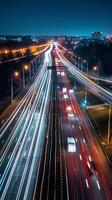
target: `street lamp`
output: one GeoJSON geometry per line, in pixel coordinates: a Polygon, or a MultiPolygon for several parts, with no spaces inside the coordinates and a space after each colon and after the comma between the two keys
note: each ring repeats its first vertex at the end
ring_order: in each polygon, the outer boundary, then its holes
{"type": "Polygon", "coordinates": [[[93,72],[94,71],[98,73],[98,77],[97,75],[96,79],[98,85],[99,81],[98,82],[99,75],[99,70],[98,66],[94,66],[93,68],[93,72]]]}
{"type": "Polygon", "coordinates": [[[109,113],[108,117],[109,115],[108,120],[108,146],[110,142],[111,133],[110,131],[111,129],[111,121],[110,123],[111,119],[111,104],[109,104],[109,108],[108,115],[109,113]]]}
{"type": "Polygon", "coordinates": [[[81,59],[81,71],[83,71],[83,67],[84,61],[85,60],[81,59]]]}
{"type": "Polygon", "coordinates": [[[75,55],[75,66],[77,66],[77,55],[75,55]]]}
{"type": "MultiPolygon", "coordinates": [[[[30,73],[29,66],[28,65],[24,65],[23,68],[23,72],[22,70],[23,74],[23,88],[25,88],[25,71],[29,71],[30,73]]],[[[30,76],[31,78],[31,73],[30,76]]]]}
{"type": "Polygon", "coordinates": [[[13,84],[14,81],[13,80],[14,77],[18,78],[19,76],[19,72],[17,71],[15,71],[11,77],[11,104],[13,102],[14,96],[13,87],[14,89],[13,84]]]}
{"type": "Polygon", "coordinates": [[[33,76],[34,74],[34,64],[32,60],[31,63],[32,65],[33,69],[32,67],[33,71],[33,76]]]}
{"type": "Polygon", "coordinates": [[[37,59],[35,57],[34,60],[35,71],[37,71],[37,59]]]}
{"type": "MultiPolygon", "coordinates": [[[[85,88],[84,101],[85,106],[87,103],[87,86],[86,84],[85,88]]],[[[88,76],[88,62],[85,60],[82,62],[87,64],[86,65],[87,74],[88,76]]]]}
{"type": "Polygon", "coordinates": [[[87,60],[84,60],[84,64],[85,62],[86,64],[87,76],[88,74],[88,64],[87,60]]]}
{"type": "Polygon", "coordinates": [[[78,67],[80,70],[80,62],[81,58],[79,56],[78,58],[78,67]]]}

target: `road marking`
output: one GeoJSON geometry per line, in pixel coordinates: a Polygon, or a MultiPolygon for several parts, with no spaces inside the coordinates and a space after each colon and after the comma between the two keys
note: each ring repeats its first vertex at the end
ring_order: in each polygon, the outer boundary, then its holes
{"type": "Polygon", "coordinates": [[[83,137],[83,141],[86,145],[85,139],[83,137]]]}
{"type": "Polygon", "coordinates": [[[8,156],[8,160],[10,158],[11,154],[11,152],[8,156]]]}
{"type": "Polygon", "coordinates": [[[82,160],[82,157],[80,153],[80,160],[82,160]]]}
{"type": "Polygon", "coordinates": [[[91,157],[90,156],[88,157],[90,162],[92,161],[91,157]]]}
{"type": "Polygon", "coordinates": [[[96,182],[99,190],[101,189],[100,186],[98,179],[96,182]]]}
{"type": "Polygon", "coordinates": [[[86,178],[86,183],[88,189],[89,187],[88,180],[86,178]]]}
{"type": "Polygon", "coordinates": [[[2,145],[4,142],[4,138],[2,141],[2,145]]]}

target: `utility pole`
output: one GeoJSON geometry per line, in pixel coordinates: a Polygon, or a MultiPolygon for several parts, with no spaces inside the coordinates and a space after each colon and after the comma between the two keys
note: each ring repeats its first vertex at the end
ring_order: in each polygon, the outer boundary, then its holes
{"type": "Polygon", "coordinates": [[[23,68],[23,88],[25,88],[25,78],[24,67],[23,68]]]}
{"type": "Polygon", "coordinates": [[[13,101],[13,76],[11,79],[11,104],[13,101]]]}
{"type": "Polygon", "coordinates": [[[111,128],[111,122],[110,124],[111,118],[111,104],[109,104],[109,108],[108,115],[109,113],[108,118],[108,146],[110,142],[110,140],[111,132],[110,134],[111,128]]]}

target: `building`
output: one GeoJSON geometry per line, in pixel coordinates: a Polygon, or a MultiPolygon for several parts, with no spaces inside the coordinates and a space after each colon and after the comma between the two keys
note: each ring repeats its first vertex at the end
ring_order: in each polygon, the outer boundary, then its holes
{"type": "Polygon", "coordinates": [[[112,43],[112,35],[107,37],[108,41],[112,43]]]}
{"type": "Polygon", "coordinates": [[[66,36],[58,36],[58,42],[64,42],[66,40],[66,36]]]}
{"type": "Polygon", "coordinates": [[[8,41],[21,42],[22,41],[22,37],[20,36],[6,36],[6,40],[8,41]]]}
{"type": "Polygon", "coordinates": [[[103,39],[103,35],[102,32],[93,32],[92,35],[92,39],[95,40],[102,40],[103,39]]]}

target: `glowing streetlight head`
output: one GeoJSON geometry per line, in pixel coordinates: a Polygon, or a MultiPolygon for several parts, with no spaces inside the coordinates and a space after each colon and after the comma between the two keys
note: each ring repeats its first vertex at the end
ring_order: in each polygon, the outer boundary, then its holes
{"type": "Polygon", "coordinates": [[[95,65],[93,68],[94,71],[97,71],[98,69],[97,65],[96,67],[95,65]]]}
{"type": "Polygon", "coordinates": [[[24,69],[27,71],[29,69],[28,65],[24,65],[24,69]]]}
{"type": "Polygon", "coordinates": [[[14,74],[15,77],[18,77],[19,76],[19,72],[17,71],[15,71],[14,74]]]}
{"type": "Polygon", "coordinates": [[[4,51],[6,55],[7,54],[10,52],[7,50],[4,51]]]}

